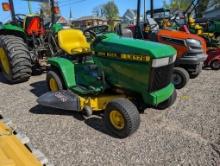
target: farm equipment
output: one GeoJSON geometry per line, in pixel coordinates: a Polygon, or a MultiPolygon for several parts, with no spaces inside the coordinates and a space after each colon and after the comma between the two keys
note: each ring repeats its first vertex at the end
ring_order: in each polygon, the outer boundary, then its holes
{"type": "Polygon", "coordinates": [[[44,155],[44,154],[37,149],[33,148],[29,141],[29,138],[22,133],[22,132],[15,130],[15,126],[14,125],[10,120],[6,119],[3,118],[1,114],[0,115],[0,165],[3,166],[49,166],[48,160],[44,155]]]}
{"type": "Polygon", "coordinates": [[[104,111],[104,119],[106,126],[112,134],[120,138],[124,138],[132,134],[138,129],[140,122],[140,116],[138,111],[143,110],[148,106],[154,107],[160,109],[164,109],[173,104],[176,98],[176,92],[171,80],[176,53],[172,47],[157,43],[146,41],[122,37],[114,33],[103,33],[107,30],[102,26],[97,26],[85,30],[85,34],[90,34],[92,53],[83,33],[80,30],[58,31],[58,38],[61,48],[67,52],[73,50],[72,55],[65,58],[59,57],[50,58],[47,62],[51,65],[47,75],[47,81],[50,91],[38,98],[37,102],[41,105],[48,107],[56,108],[76,112],[81,112],[88,116],[95,112],[99,112],[104,111]],[[71,44],[66,44],[67,41],[71,41],[71,44]],[[75,36],[74,40],[71,36],[75,36]]]}
{"type": "MultiPolygon", "coordinates": [[[[220,21],[214,20],[216,19],[208,20],[200,19],[200,22],[198,22],[192,17],[192,13],[194,12],[196,17],[198,11],[197,10],[197,9],[199,5],[202,1],[198,0],[193,0],[186,10],[183,12],[183,16],[180,20],[176,21],[179,22],[179,26],[180,28],[185,25],[188,26],[190,33],[195,34],[196,34],[202,37],[206,40],[208,48],[209,47],[219,47],[220,43],[220,21]],[[202,23],[201,20],[204,20],[202,23]]],[[[198,18],[197,20],[199,20],[198,18]]]]}
{"type": "Polygon", "coordinates": [[[132,25],[127,28],[132,29],[134,38],[149,40],[156,41],[162,43],[167,44],[173,47],[177,50],[177,57],[174,70],[173,77],[173,82],[176,88],[176,89],[180,89],[184,87],[187,83],[190,77],[194,78],[199,75],[202,69],[203,63],[207,57],[206,52],[206,44],[204,39],[196,35],[191,34],[179,31],[167,29],[159,29],[159,25],[151,18],[147,18],[145,22],[140,23],[140,18],[141,0],[138,0],[138,4],[137,11],[138,12],[137,21],[136,25],[132,25]]]}
{"type": "MultiPolygon", "coordinates": [[[[58,46],[56,42],[56,38],[57,32],[63,27],[59,24],[55,24],[55,16],[58,12],[58,7],[54,5],[54,0],[50,0],[51,12],[51,24],[47,26],[44,23],[42,16],[33,14],[26,15],[22,14],[15,14],[13,0],[9,0],[9,3],[2,3],[3,11],[11,11],[11,21],[4,24],[0,27],[0,67],[5,77],[9,83],[18,83],[23,82],[28,80],[32,73],[40,73],[47,68],[47,58],[49,57],[58,56],[62,51],[58,46]]],[[[31,0],[34,1],[43,1],[41,0],[31,0]]]]}
{"type": "Polygon", "coordinates": [[[210,49],[207,51],[208,57],[204,63],[204,67],[211,67],[211,69],[215,70],[219,70],[220,68],[220,48],[216,49],[215,47],[214,49],[210,49]]]}

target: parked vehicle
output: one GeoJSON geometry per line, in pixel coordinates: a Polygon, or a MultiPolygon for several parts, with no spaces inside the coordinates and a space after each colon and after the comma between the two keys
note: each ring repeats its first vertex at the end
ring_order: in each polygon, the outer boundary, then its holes
{"type": "Polygon", "coordinates": [[[58,31],[58,40],[61,48],[67,52],[72,53],[72,55],[65,58],[55,57],[49,59],[50,69],[47,75],[47,82],[48,86],[51,91],[39,97],[37,101],[41,105],[76,112],[81,112],[88,116],[95,112],[102,112],[104,109],[104,118],[105,124],[111,133],[120,138],[124,138],[132,134],[138,129],[140,122],[139,111],[143,111],[147,107],[154,107],[158,109],[164,109],[172,105],[176,98],[176,92],[171,80],[176,53],[175,49],[167,45],[141,40],[135,40],[131,38],[122,37],[114,33],[107,33],[105,26],[97,26],[85,30],[85,34],[90,35],[91,47],[92,52],[88,48],[88,44],[84,35],[80,30],[58,31]],[[64,44],[68,41],[72,42],[68,44],[64,44]]]}
{"type": "MultiPolygon", "coordinates": [[[[147,18],[142,24],[140,21],[140,17],[137,16],[137,21],[136,25],[130,25],[128,28],[132,30],[134,38],[137,38],[147,40],[156,41],[162,43],[167,44],[173,47],[177,50],[177,57],[174,70],[173,77],[173,82],[176,88],[179,89],[183,88],[187,83],[190,77],[194,78],[198,76],[202,70],[203,62],[207,59],[206,50],[206,43],[204,39],[196,35],[195,35],[180,31],[167,29],[159,29],[159,26],[156,21],[152,18],[147,18]]],[[[138,7],[137,11],[139,16],[140,16],[141,0],[138,0],[138,7]]]]}
{"type": "MultiPolygon", "coordinates": [[[[0,27],[0,67],[3,74],[9,83],[18,83],[26,81],[30,78],[31,74],[41,73],[48,68],[47,61],[48,57],[58,56],[65,52],[58,46],[57,39],[56,41],[58,31],[63,29],[62,25],[55,22],[55,18],[59,11],[58,7],[54,4],[54,0],[50,0],[51,12],[51,19],[50,23],[44,24],[44,20],[41,15],[33,14],[29,15],[19,14],[15,13],[14,5],[13,0],[9,0],[7,4],[7,2],[2,3],[3,9],[5,11],[10,11],[11,15],[11,21],[4,24],[0,27]]],[[[38,0],[30,0],[33,1],[40,1],[38,0]]]]}
{"type": "Polygon", "coordinates": [[[208,57],[204,63],[204,67],[210,67],[214,70],[219,70],[220,68],[220,49],[217,49],[216,48],[208,50],[208,57]]]}

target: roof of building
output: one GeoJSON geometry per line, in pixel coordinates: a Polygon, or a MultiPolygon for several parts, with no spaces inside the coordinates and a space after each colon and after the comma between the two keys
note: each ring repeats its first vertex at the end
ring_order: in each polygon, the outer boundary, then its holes
{"type": "Polygon", "coordinates": [[[103,17],[93,16],[85,16],[81,17],[75,20],[78,21],[91,20],[105,20],[107,19],[103,17]]]}

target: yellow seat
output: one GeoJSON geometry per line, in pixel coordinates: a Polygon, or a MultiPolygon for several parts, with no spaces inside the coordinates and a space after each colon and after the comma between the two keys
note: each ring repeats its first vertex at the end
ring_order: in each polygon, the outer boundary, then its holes
{"type": "Polygon", "coordinates": [[[90,45],[87,41],[82,31],[74,29],[65,29],[58,32],[58,42],[61,49],[63,50],[67,53],[71,55],[80,54],[82,54],[90,52],[90,45]]]}

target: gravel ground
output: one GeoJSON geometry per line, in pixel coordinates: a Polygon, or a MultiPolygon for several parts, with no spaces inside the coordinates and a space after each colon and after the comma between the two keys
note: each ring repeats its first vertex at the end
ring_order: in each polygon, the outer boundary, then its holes
{"type": "Polygon", "coordinates": [[[79,114],[73,114],[69,112],[45,108],[38,106],[36,102],[37,97],[47,91],[45,87],[45,75],[37,76],[33,76],[28,82],[16,85],[11,85],[5,84],[1,74],[0,75],[0,109],[6,117],[10,117],[20,130],[24,131],[31,140],[33,145],[43,151],[52,163],[58,166],[87,165],[147,165],[154,166],[165,165],[174,166],[181,165],[185,166],[192,165],[200,165],[204,166],[209,165],[216,166],[220,166],[220,71],[204,70],[199,77],[190,81],[186,88],[178,91],[178,97],[176,102],[171,108],[161,111],[151,109],[147,109],[144,114],[141,114],[141,125],[137,132],[130,137],[125,139],[118,139],[111,136],[105,128],[102,120],[99,116],[94,116],[84,121],[79,114]]]}

